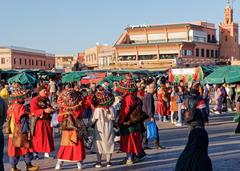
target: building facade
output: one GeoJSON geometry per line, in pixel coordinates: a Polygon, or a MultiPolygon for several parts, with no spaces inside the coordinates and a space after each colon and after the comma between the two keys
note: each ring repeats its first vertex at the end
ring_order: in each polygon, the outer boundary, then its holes
{"type": "Polygon", "coordinates": [[[31,49],[18,47],[0,47],[0,68],[3,69],[37,69],[50,70],[54,68],[55,66],[55,55],[53,54],[49,54],[44,51],[31,49]]]}
{"type": "Polygon", "coordinates": [[[219,47],[216,40],[216,30],[214,24],[205,22],[198,22],[194,23],[183,23],[179,24],[159,25],[137,26],[127,27],[124,32],[117,41],[115,45],[117,62],[120,67],[125,66],[131,68],[154,68],[176,66],[188,65],[190,66],[197,65],[201,65],[207,63],[214,63],[215,59],[219,57],[219,47]]]}
{"type": "Polygon", "coordinates": [[[223,64],[227,64],[232,60],[240,60],[240,54],[238,30],[238,24],[233,21],[233,10],[229,3],[228,3],[224,11],[224,21],[219,26],[219,43],[217,40],[215,24],[205,22],[196,22],[175,24],[159,25],[153,25],[131,26],[126,28],[125,30],[116,42],[114,46],[116,49],[116,67],[133,68],[146,68],[150,69],[159,68],[167,68],[177,66],[184,67],[191,66],[223,64]]]}
{"type": "Polygon", "coordinates": [[[107,68],[108,68],[114,65],[116,61],[115,50],[112,46],[105,46],[101,48],[99,54],[99,63],[98,65],[100,69],[107,68]]]}
{"type": "Polygon", "coordinates": [[[113,62],[110,61],[115,57],[111,57],[114,55],[114,51],[112,46],[104,45],[97,45],[91,48],[86,49],[84,53],[85,54],[84,59],[85,65],[86,65],[88,69],[97,69],[97,68],[105,66],[113,62]]]}
{"type": "Polygon", "coordinates": [[[56,69],[61,70],[65,72],[69,72],[74,70],[74,65],[76,62],[76,60],[75,60],[73,55],[56,55],[55,58],[56,64],[55,62],[56,68],[56,69]]]}

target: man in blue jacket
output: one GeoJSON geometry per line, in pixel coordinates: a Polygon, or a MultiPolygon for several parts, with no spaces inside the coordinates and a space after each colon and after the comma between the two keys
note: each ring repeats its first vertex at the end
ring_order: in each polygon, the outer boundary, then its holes
{"type": "MultiPolygon", "coordinates": [[[[143,99],[143,104],[142,109],[145,113],[149,115],[149,119],[151,122],[155,122],[154,116],[155,112],[155,105],[153,96],[155,92],[155,85],[156,84],[152,83],[148,86],[148,88],[147,92],[143,99]]],[[[160,145],[159,137],[159,134],[157,130],[157,138],[155,140],[155,147],[158,149],[163,149],[165,148],[160,145]]],[[[143,138],[144,147],[145,145],[144,149],[151,149],[148,147],[148,143],[147,134],[146,131],[143,138]]],[[[158,131],[158,128],[157,129],[158,131]]]]}

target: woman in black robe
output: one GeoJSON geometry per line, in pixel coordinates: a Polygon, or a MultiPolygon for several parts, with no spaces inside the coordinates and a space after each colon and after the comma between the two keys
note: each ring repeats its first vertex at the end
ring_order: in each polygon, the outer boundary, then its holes
{"type": "Polygon", "coordinates": [[[184,150],[180,156],[177,162],[175,171],[212,171],[212,167],[211,160],[208,155],[208,146],[209,140],[207,132],[202,128],[194,128],[190,133],[189,135],[187,144],[184,150]]]}

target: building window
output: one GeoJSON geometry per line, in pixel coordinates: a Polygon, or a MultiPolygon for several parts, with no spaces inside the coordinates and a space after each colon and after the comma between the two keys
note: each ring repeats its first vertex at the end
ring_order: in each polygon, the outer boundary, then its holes
{"type": "Polygon", "coordinates": [[[46,65],[45,60],[43,63],[45,67],[46,65]]]}
{"type": "Polygon", "coordinates": [[[225,41],[227,42],[228,41],[228,37],[226,35],[225,37],[225,41]]]}
{"type": "Polygon", "coordinates": [[[214,55],[214,50],[211,50],[211,56],[213,59],[214,55]]]}
{"type": "Polygon", "coordinates": [[[199,57],[199,48],[196,48],[196,56],[199,57]]]}
{"type": "Polygon", "coordinates": [[[190,50],[183,50],[182,53],[184,56],[192,56],[192,51],[190,50]]]}
{"type": "Polygon", "coordinates": [[[52,67],[50,66],[52,65],[48,64],[49,69],[52,67]]]}
{"type": "Polygon", "coordinates": [[[31,65],[31,59],[29,59],[29,65],[31,65]]]}
{"type": "Polygon", "coordinates": [[[1,58],[1,64],[5,64],[5,58],[1,58]]]}
{"type": "Polygon", "coordinates": [[[204,49],[201,49],[201,56],[204,57],[205,56],[205,52],[204,49]]]}
{"type": "Polygon", "coordinates": [[[32,60],[32,65],[34,65],[34,60],[32,60]]]}
{"type": "Polygon", "coordinates": [[[215,50],[215,58],[219,57],[218,56],[218,50],[215,50]]]}
{"type": "Polygon", "coordinates": [[[216,42],[215,35],[212,35],[212,41],[215,42],[216,42]]]}
{"type": "Polygon", "coordinates": [[[122,61],[131,61],[136,60],[136,55],[129,55],[127,56],[119,56],[119,60],[122,61]]]}
{"type": "Polygon", "coordinates": [[[22,59],[20,57],[19,62],[20,66],[22,63],[22,59]]]}
{"type": "Polygon", "coordinates": [[[160,59],[176,59],[178,55],[179,54],[160,54],[160,59]]]}
{"type": "Polygon", "coordinates": [[[25,59],[25,65],[27,65],[27,59],[25,59]]]}
{"type": "Polygon", "coordinates": [[[206,51],[206,57],[209,57],[210,53],[208,52],[210,52],[208,48],[206,51]]]}
{"type": "Polygon", "coordinates": [[[42,66],[42,59],[40,62],[40,66],[42,66]]]}
{"type": "Polygon", "coordinates": [[[237,36],[235,36],[235,42],[237,42],[237,36]]]}
{"type": "Polygon", "coordinates": [[[38,60],[36,60],[36,66],[38,66],[38,60]]]}
{"type": "Polygon", "coordinates": [[[16,58],[14,58],[14,64],[16,64],[16,58]]]}
{"type": "Polygon", "coordinates": [[[209,33],[207,37],[209,43],[210,41],[211,43],[211,35],[209,33]]]}
{"type": "MultiPolygon", "coordinates": [[[[139,55],[138,58],[138,60],[153,60],[157,59],[157,55],[139,55]]],[[[106,61],[106,59],[104,60],[106,61]]],[[[107,62],[105,62],[105,63],[106,63],[107,62]]]]}

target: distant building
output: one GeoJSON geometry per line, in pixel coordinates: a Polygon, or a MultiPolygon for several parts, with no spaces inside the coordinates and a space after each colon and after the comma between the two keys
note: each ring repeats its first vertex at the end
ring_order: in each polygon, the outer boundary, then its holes
{"type": "Polygon", "coordinates": [[[37,69],[50,70],[54,68],[55,68],[55,55],[53,54],[49,54],[44,51],[26,48],[18,47],[10,46],[12,47],[0,47],[0,68],[3,69],[37,69]]]}
{"type": "Polygon", "coordinates": [[[104,45],[97,45],[91,48],[85,49],[85,51],[84,62],[88,69],[97,69],[101,64],[101,67],[105,66],[109,63],[110,65],[112,57],[111,55],[115,54],[114,53],[112,46],[104,45]]]}
{"type": "Polygon", "coordinates": [[[219,27],[220,32],[219,35],[219,43],[217,42],[216,29],[214,24],[206,22],[195,22],[174,24],[156,25],[144,25],[130,26],[126,28],[120,37],[119,37],[114,46],[116,49],[116,67],[123,68],[144,68],[151,69],[168,68],[172,66],[180,66],[180,67],[205,65],[228,64],[231,59],[240,59],[240,54],[238,30],[238,24],[233,22],[233,9],[228,3],[224,11],[224,20],[219,27]]]}
{"type": "Polygon", "coordinates": [[[239,60],[240,58],[240,54],[238,30],[238,23],[234,23],[233,16],[233,10],[229,3],[225,8],[224,11],[224,20],[221,24],[220,22],[219,31],[220,39],[219,43],[220,47],[220,56],[229,60],[232,58],[235,60],[239,60]]]}
{"type": "Polygon", "coordinates": [[[99,54],[99,61],[98,66],[100,69],[107,68],[108,68],[114,65],[116,61],[115,50],[112,46],[104,46],[100,49],[99,54]]]}
{"type": "Polygon", "coordinates": [[[56,55],[55,58],[56,63],[55,66],[56,64],[56,69],[61,70],[65,71],[63,72],[68,72],[73,71],[74,64],[76,63],[76,60],[75,60],[73,55],[56,55]]]}
{"type": "Polygon", "coordinates": [[[196,22],[194,23],[184,23],[176,24],[160,25],[138,26],[127,27],[124,32],[117,41],[115,45],[117,61],[119,66],[122,67],[122,66],[130,68],[160,68],[174,66],[190,66],[206,64],[215,64],[215,59],[219,57],[219,47],[216,40],[216,29],[214,24],[205,22],[196,22]]]}

